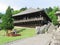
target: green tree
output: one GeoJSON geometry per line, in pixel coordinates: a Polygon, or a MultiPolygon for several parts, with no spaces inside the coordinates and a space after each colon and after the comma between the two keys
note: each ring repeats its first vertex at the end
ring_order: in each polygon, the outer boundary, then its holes
{"type": "Polygon", "coordinates": [[[20,11],[21,12],[26,10],[27,8],[26,6],[25,8],[21,8],[20,11]]]}
{"type": "Polygon", "coordinates": [[[19,9],[21,10],[16,10],[12,9],[12,13],[13,15],[21,12],[26,10],[28,8],[26,7],[24,8],[19,9]]]}
{"type": "Polygon", "coordinates": [[[2,18],[2,28],[6,30],[8,34],[8,30],[12,30],[14,26],[13,23],[12,12],[10,6],[9,6],[6,11],[6,13],[2,18]]]}
{"type": "Polygon", "coordinates": [[[52,22],[54,25],[58,24],[57,20],[57,16],[55,14],[56,12],[59,8],[58,7],[54,7],[52,11],[51,12],[50,11],[48,15],[52,21],[52,22]]]}
{"type": "Polygon", "coordinates": [[[13,12],[11,13],[16,14],[20,12],[20,10],[19,10],[13,10],[13,12]]]}
{"type": "Polygon", "coordinates": [[[48,14],[53,10],[50,6],[49,8],[46,8],[47,14],[48,14]]]}
{"type": "Polygon", "coordinates": [[[2,21],[1,18],[5,15],[1,13],[0,14],[0,28],[1,30],[1,25],[2,21]]]}
{"type": "Polygon", "coordinates": [[[4,14],[0,13],[0,20],[4,14]]]}

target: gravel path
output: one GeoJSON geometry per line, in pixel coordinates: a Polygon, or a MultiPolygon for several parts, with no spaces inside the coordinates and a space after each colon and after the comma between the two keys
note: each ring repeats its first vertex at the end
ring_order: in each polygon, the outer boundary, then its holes
{"type": "Polygon", "coordinates": [[[37,36],[25,39],[19,40],[12,42],[5,44],[8,45],[49,45],[50,42],[52,38],[52,35],[50,34],[39,34],[41,35],[37,35],[37,36]]]}

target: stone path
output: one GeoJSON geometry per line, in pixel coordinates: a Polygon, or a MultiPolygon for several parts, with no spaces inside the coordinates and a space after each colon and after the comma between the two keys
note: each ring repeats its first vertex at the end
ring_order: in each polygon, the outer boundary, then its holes
{"type": "Polygon", "coordinates": [[[41,34],[37,35],[37,36],[25,39],[19,40],[5,44],[6,45],[49,45],[50,42],[52,38],[52,34],[41,34]]]}
{"type": "Polygon", "coordinates": [[[53,37],[51,45],[60,45],[60,27],[58,28],[57,29],[54,34],[53,37]]]}

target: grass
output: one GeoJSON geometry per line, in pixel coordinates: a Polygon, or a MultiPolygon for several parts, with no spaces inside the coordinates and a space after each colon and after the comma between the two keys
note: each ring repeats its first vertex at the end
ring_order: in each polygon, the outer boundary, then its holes
{"type": "Polygon", "coordinates": [[[4,30],[0,31],[0,45],[1,45],[8,42],[14,41],[20,39],[31,37],[35,35],[35,29],[33,28],[21,28],[16,30],[20,30],[24,29],[24,30],[19,32],[20,35],[21,33],[21,36],[14,37],[10,37],[4,36],[5,32],[4,30]]]}

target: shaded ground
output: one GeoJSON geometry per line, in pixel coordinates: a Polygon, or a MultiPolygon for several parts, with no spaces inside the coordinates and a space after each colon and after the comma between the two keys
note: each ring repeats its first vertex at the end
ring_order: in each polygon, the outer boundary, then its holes
{"type": "Polygon", "coordinates": [[[49,45],[50,42],[52,38],[52,35],[50,34],[39,34],[41,35],[37,35],[37,36],[25,39],[19,40],[5,44],[6,45],[49,45]]]}

